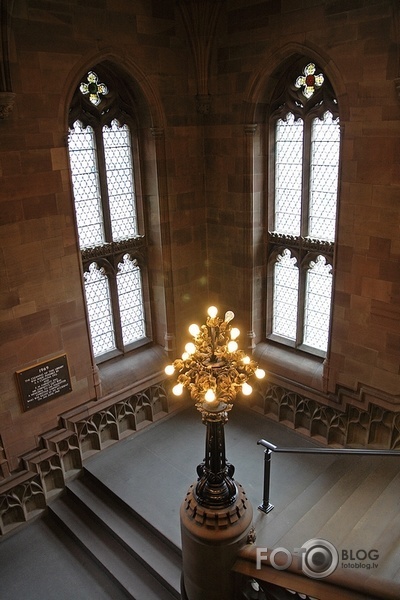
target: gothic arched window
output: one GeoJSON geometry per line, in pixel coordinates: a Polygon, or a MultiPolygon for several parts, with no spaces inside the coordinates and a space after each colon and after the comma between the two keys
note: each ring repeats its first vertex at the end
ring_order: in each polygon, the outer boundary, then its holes
{"type": "Polygon", "coordinates": [[[90,71],[75,93],[70,107],[68,146],[77,225],[84,275],[84,285],[91,338],[94,356],[100,361],[125,352],[148,341],[150,322],[146,313],[145,302],[147,294],[145,232],[143,226],[140,187],[139,143],[136,134],[137,127],[134,112],[127,88],[107,71],[103,73],[96,68],[90,71]]]}
{"type": "Polygon", "coordinates": [[[318,66],[301,58],[281,77],[274,94],[270,121],[271,141],[271,160],[268,214],[268,257],[269,283],[267,294],[267,337],[283,344],[322,356],[326,354],[328,348],[333,284],[333,258],[336,229],[340,147],[340,132],[337,102],[330,81],[318,66]]]}

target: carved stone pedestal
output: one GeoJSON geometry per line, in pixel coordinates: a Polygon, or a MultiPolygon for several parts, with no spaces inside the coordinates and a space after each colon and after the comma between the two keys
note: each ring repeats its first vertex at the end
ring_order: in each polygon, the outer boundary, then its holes
{"type": "Polygon", "coordinates": [[[252,524],[253,510],[241,485],[236,482],[237,490],[236,498],[228,507],[220,508],[209,508],[199,504],[196,494],[196,483],[189,488],[180,511],[183,563],[182,594],[183,600],[232,600],[234,592],[233,587],[233,578],[231,570],[241,547],[247,543],[252,524]]]}

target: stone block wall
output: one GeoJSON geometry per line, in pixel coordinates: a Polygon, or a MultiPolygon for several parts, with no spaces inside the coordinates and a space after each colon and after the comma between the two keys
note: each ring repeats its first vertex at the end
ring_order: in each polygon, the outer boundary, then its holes
{"type": "MultiPolygon", "coordinates": [[[[395,2],[345,2],[331,1],[306,3],[239,0],[224,3],[219,24],[215,64],[210,86],[215,93],[212,110],[205,123],[208,249],[211,288],[222,300],[222,304],[232,306],[232,297],[244,331],[254,332],[256,343],[264,339],[265,316],[260,310],[260,299],[265,291],[265,240],[261,229],[267,223],[268,155],[268,113],[270,97],[279,71],[290,57],[306,54],[325,70],[334,86],[339,103],[342,134],[342,152],[333,316],[330,354],[325,364],[325,392],[336,402],[344,390],[355,392],[361,403],[363,390],[396,411],[400,408],[399,363],[400,338],[398,298],[399,292],[399,249],[400,105],[398,93],[399,61],[399,5],[395,2]]],[[[292,362],[291,382],[295,384],[297,363],[290,356],[281,369],[277,368],[273,375],[287,377],[287,366],[292,362]]],[[[272,366],[265,352],[265,367],[272,366]]]]}
{"type": "MultiPolygon", "coordinates": [[[[148,228],[148,253],[152,271],[153,342],[162,348],[165,334],[173,335],[174,314],[184,312],[190,294],[189,283],[204,266],[204,210],[202,188],[201,150],[196,129],[197,116],[194,99],[187,94],[187,61],[186,46],[173,2],[108,2],[100,0],[83,4],[56,1],[49,4],[28,0],[16,3],[5,3],[10,11],[7,23],[1,23],[7,34],[8,57],[3,57],[3,68],[8,67],[15,100],[13,108],[0,123],[0,228],[1,311],[0,332],[0,428],[3,454],[11,472],[21,467],[21,456],[41,445],[41,434],[58,426],[61,414],[101,397],[89,341],[67,151],[67,119],[69,103],[76,88],[93,65],[104,60],[111,61],[134,81],[139,100],[146,108],[142,110],[141,133],[146,187],[142,190],[148,228]],[[25,412],[15,377],[16,372],[63,353],[67,355],[72,392],[25,412]],[[176,305],[170,293],[174,285],[178,291],[176,305]]],[[[152,365],[139,357],[138,365],[119,379],[132,385],[160,370],[160,358],[152,365]]],[[[112,391],[119,392],[117,383],[112,391]]]]}
{"type": "MultiPolygon", "coordinates": [[[[3,55],[0,93],[15,93],[14,106],[0,121],[0,341],[0,427],[2,472],[13,471],[21,465],[20,457],[38,446],[42,434],[58,426],[61,414],[101,397],[90,350],[66,145],[68,106],[75,88],[94,64],[108,59],[133,79],[141,100],[146,188],[143,193],[149,231],[148,255],[152,271],[153,338],[158,347],[166,343],[174,355],[181,352],[188,323],[202,318],[209,303],[234,311],[248,346],[265,340],[265,256],[266,190],[268,185],[267,118],[269,100],[280,66],[295,55],[306,54],[322,64],[333,81],[340,105],[343,136],[339,219],[331,350],[324,368],[324,385],[318,389],[319,402],[337,402],[345,389],[351,402],[362,404],[365,396],[393,411],[400,411],[399,349],[400,345],[399,280],[400,101],[398,96],[400,31],[399,3],[394,0],[316,0],[298,3],[291,0],[132,0],[84,2],[22,0],[3,3],[12,13],[1,24],[9,55],[3,55]],[[66,352],[71,374],[72,392],[31,410],[24,412],[15,377],[16,371],[66,352]]],[[[274,364],[276,380],[291,377],[290,390],[300,384],[295,374],[274,364]]]]}

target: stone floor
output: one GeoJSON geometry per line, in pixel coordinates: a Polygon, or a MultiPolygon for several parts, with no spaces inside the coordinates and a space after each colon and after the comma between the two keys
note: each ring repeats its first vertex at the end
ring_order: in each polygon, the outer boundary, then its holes
{"type": "MultiPolygon", "coordinates": [[[[279,446],[311,447],[313,442],[253,411],[237,405],[231,413],[225,429],[227,458],[236,467],[235,478],[242,484],[253,507],[258,546],[297,548],[308,540],[322,537],[341,549],[377,548],[381,558],[374,572],[368,570],[368,577],[373,577],[375,585],[388,580],[400,590],[400,523],[399,519],[400,457],[390,458],[303,454],[274,454],[272,459],[270,500],[275,508],[267,515],[257,509],[263,498],[263,450],[256,442],[262,437],[279,446]]],[[[180,547],[179,508],[188,488],[196,478],[196,467],[204,457],[205,428],[195,408],[185,408],[85,461],[85,468],[102,481],[174,543],[180,547]]],[[[98,600],[123,597],[86,558],[67,540],[48,526],[45,519],[40,519],[0,542],[0,600],[71,600],[98,600]]]]}

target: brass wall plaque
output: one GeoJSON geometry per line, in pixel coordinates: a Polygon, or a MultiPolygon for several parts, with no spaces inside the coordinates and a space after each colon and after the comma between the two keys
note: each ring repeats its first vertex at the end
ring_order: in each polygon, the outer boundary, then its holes
{"type": "Polygon", "coordinates": [[[26,411],[72,391],[71,383],[67,359],[67,355],[63,354],[48,361],[42,362],[30,367],[16,372],[17,379],[23,404],[26,411]]]}

